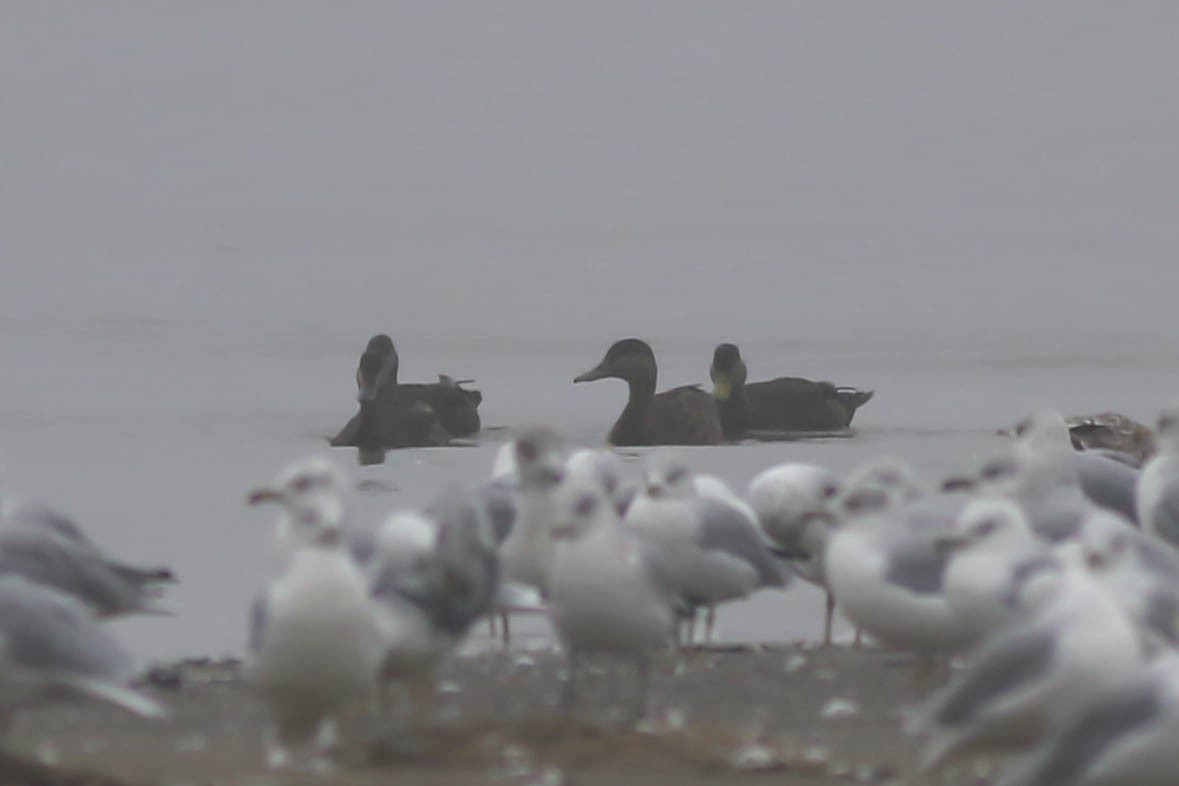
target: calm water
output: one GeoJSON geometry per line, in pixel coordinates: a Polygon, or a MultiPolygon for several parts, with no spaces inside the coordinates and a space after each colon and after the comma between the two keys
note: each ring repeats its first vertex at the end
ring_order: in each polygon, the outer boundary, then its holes
{"type": "MultiPolygon", "coordinates": [[[[387,4],[341,10],[309,3],[162,9],[151,3],[10,9],[0,35],[1,142],[0,433],[4,487],[69,510],[117,554],[173,564],[185,581],[173,595],[177,617],[119,623],[129,642],[147,657],[242,650],[245,609],[266,564],[270,516],[243,506],[244,493],[292,459],[317,451],[354,410],[354,364],[369,334],[387,330],[399,343],[404,380],[430,379],[439,371],[478,379],[486,425],[552,422],[580,443],[599,443],[623,403],[622,383],[570,384],[616,337],[642,335],[656,347],[662,386],[703,381],[716,342],[739,342],[755,378],[790,373],[877,389],[851,440],[685,450],[693,464],[740,484],[774,461],[803,458],[843,468],[881,452],[904,455],[931,474],[966,467],[996,445],[993,430],[1046,403],[1074,412],[1113,408],[1147,420],[1179,391],[1179,226],[1175,30],[1179,8],[1171,4],[970,7],[679,3],[674,4],[387,4]]],[[[483,477],[498,446],[493,434],[476,448],[403,451],[357,477],[378,482],[358,500],[361,517],[424,501],[449,481],[483,477]]],[[[736,638],[796,638],[818,632],[816,595],[797,589],[725,611],[722,632],[736,638]]]]}

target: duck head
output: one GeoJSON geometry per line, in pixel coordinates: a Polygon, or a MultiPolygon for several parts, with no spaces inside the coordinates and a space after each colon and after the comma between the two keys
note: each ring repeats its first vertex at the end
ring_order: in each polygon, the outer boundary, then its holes
{"type": "Polygon", "coordinates": [[[656,370],[654,354],[650,346],[640,339],[629,338],[615,342],[598,365],[574,378],[575,383],[585,382],[608,378],[616,378],[624,380],[629,383],[644,382],[654,385],[656,370]]]}
{"type": "Polygon", "coordinates": [[[722,402],[728,400],[732,394],[734,390],[738,389],[745,383],[747,370],[736,344],[726,343],[720,345],[715,349],[712,363],[710,369],[710,378],[714,385],[713,397],[722,402]]]}

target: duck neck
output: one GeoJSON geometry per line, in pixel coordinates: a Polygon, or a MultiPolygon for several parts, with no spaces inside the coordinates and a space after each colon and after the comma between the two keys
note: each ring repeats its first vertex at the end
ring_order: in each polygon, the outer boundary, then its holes
{"type": "Polygon", "coordinates": [[[722,427],[726,437],[731,439],[743,436],[750,427],[751,413],[751,406],[745,388],[744,374],[734,376],[728,396],[724,399],[717,401],[722,427]]]}
{"type": "Polygon", "coordinates": [[[648,432],[649,414],[655,391],[655,379],[627,379],[629,390],[628,401],[622,413],[611,431],[610,442],[615,445],[637,445],[650,444],[650,436],[648,432]]]}

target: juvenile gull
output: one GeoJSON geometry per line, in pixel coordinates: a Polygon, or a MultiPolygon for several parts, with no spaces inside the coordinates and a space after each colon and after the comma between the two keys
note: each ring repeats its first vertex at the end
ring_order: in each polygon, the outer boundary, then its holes
{"type": "Polygon", "coordinates": [[[124,682],[131,677],[134,665],[131,659],[105,629],[101,627],[87,608],[71,596],[31,582],[19,575],[0,575],[0,668],[0,733],[6,732],[15,711],[54,698],[83,696],[103,700],[145,717],[161,718],[167,713],[157,702],[124,686],[124,682]]]}
{"type": "Polygon", "coordinates": [[[997,782],[995,786],[1111,786],[1116,783],[1131,786],[1169,786],[1174,783],[1179,765],[1179,655],[1166,654],[1096,695],[1054,727],[1051,733],[1035,752],[1012,764],[997,782]]]}
{"type": "Polygon", "coordinates": [[[563,704],[569,708],[575,699],[577,669],[581,655],[603,653],[634,659],[638,673],[639,687],[634,692],[633,716],[639,717],[646,708],[651,652],[668,643],[673,629],[676,594],[660,567],[659,555],[654,554],[644,541],[622,527],[614,509],[597,484],[579,478],[562,485],[555,494],[552,534],[556,542],[552,572],[550,607],[553,621],[569,659],[569,673],[563,696],[563,704]]]}
{"type": "MultiPolygon", "coordinates": [[[[292,751],[311,748],[320,752],[334,741],[334,715],[374,692],[382,649],[370,602],[368,578],[347,551],[339,518],[341,508],[326,493],[302,500],[299,506],[291,508],[292,525],[298,528],[301,542],[295,546],[283,571],[256,600],[250,613],[249,656],[243,675],[269,703],[273,719],[268,735],[267,761],[272,768],[290,764],[292,751]]],[[[286,502],[287,489],[251,494],[251,505],[271,501],[286,502]]]]}
{"type": "Polygon", "coordinates": [[[1076,453],[1071,447],[1063,418],[1056,412],[1047,410],[1035,413],[1020,424],[1018,437],[1009,451],[984,465],[981,472],[984,490],[1013,498],[1023,507],[1032,527],[1042,537],[1055,543],[1074,534],[1085,516],[1097,505],[1134,519],[1133,496],[1137,472],[1119,463],[1096,455],[1076,453]]]}
{"type": "Polygon", "coordinates": [[[1167,407],[1161,414],[1158,422],[1157,433],[1158,453],[1144,466],[1137,489],[1136,504],[1139,517],[1144,530],[1179,548],[1179,402],[1167,407]]]}
{"type": "Polygon", "coordinates": [[[1135,667],[1143,654],[1137,629],[1104,589],[1086,571],[1076,548],[1067,558],[1061,586],[1051,600],[1025,622],[1003,632],[984,643],[976,653],[969,668],[936,695],[907,723],[907,730],[925,737],[920,759],[922,768],[930,768],[954,756],[1023,747],[1033,743],[1048,730],[1054,719],[1068,713],[1080,701],[1135,667]]]}
{"type": "Polygon", "coordinates": [[[761,587],[786,587],[786,577],[761,536],[751,512],[722,498],[698,495],[692,475],[682,463],[654,455],[646,463],[644,486],[628,509],[624,523],[646,540],[658,552],[676,591],[691,607],[704,606],[707,610],[706,635],[710,639],[716,604],[745,597],[761,587]]]}

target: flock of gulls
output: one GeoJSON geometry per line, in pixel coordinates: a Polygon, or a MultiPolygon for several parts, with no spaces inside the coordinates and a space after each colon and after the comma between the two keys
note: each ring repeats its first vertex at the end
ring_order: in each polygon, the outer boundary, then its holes
{"type": "MultiPolygon", "coordinates": [[[[710,638],[718,608],[762,590],[785,591],[796,577],[826,590],[825,644],[836,608],[865,636],[915,656],[915,680],[928,694],[904,719],[924,769],[992,753],[1015,753],[996,784],[1171,784],[1179,767],[1179,415],[1177,404],[1158,418],[1156,453],[1147,460],[1105,449],[1077,450],[1078,435],[1058,412],[1040,411],[1018,425],[1009,444],[969,475],[928,481],[897,457],[878,458],[842,476],[820,465],[791,462],[768,468],[738,491],[663,451],[646,454],[637,473],[612,450],[576,448],[548,427],[521,429],[504,444],[486,478],[449,488],[425,509],[393,512],[381,522],[359,522],[349,514],[356,483],[340,464],[323,456],[300,461],[248,495],[249,504],[277,507],[269,581],[248,612],[249,651],[243,675],[270,707],[265,759],[275,768],[317,761],[334,745],[337,716],[360,703],[407,714],[432,694],[436,672],[481,620],[496,626],[508,646],[513,612],[543,609],[569,661],[568,677],[555,689],[564,708],[576,710],[579,666],[587,656],[610,656],[634,663],[636,678],[628,718],[648,712],[648,680],[658,652],[710,638]]],[[[0,514],[0,722],[45,699],[79,695],[106,701],[150,718],[167,714],[161,702],[127,686],[133,661],[102,625],[109,616],[160,612],[160,591],[175,578],[167,569],[130,566],[105,553],[69,520],[45,508],[8,504],[0,514]]],[[[844,426],[872,394],[790,378],[749,386],[735,345],[717,347],[711,371],[713,394],[688,386],[655,396],[655,360],[648,344],[627,338],[575,382],[618,376],[630,385],[630,400],[611,432],[611,444],[658,443],[710,405],[721,437],[781,426],[774,386],[789,400],[810,402],[805,423],[844,426]]],[[[397,384],[397,354],[387,337],[377,336],[365,351],[357,375],[360,410],[340,444],[434,430],[454,435],[479,423],[460,416],[481,398],[452,379],[419,386],[397,384]]]]}

